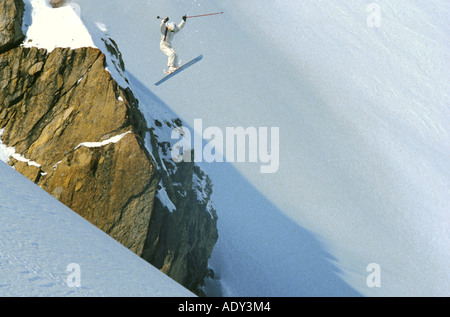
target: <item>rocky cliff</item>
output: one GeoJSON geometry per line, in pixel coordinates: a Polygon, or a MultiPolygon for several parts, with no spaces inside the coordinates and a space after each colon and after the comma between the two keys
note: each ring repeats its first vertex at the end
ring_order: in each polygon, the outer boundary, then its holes
{"type": "MultiPolygon", "coordinates": [[[[208,177],[193,163],[178,163],[163,161],[161,153],[166,153],[168,144],[154,133],[155,129],[171,129],[175,125],[157,126],[152,121],[149,126],[139,108],[139,103],[131,89],[119,86],[106,69],[106,56],[97,48],[82,48],[78,49],[58,48],[50,52],[35,47],[27,48],[19,46],[24,37],[20,28],[24,5],[21,0],[2,0],[0,7],[0,142],[16,151],[9,161],[10,165],[83,217],[189,289],[200,295],[202,282],[209,272],[207,262],[218,236],[216,227],[217,217],[210,200],[212,186],[208,177]],[[151,150],[143,144],[146,137],[150,139],[151,150]],[[166,199],[173,203],[173,208],[168,208],[166,199]]],[[[174,119],[174,123],[181,124],[180,119],[174,119]]]]}
{"type": "Polygon", "coordinates": [[[22,31],[22,21],[24,10],[24,4],[22,0],[2,0],[0,3],[0,53],[13,47],[19,44],[24,38],[22,31]]]}

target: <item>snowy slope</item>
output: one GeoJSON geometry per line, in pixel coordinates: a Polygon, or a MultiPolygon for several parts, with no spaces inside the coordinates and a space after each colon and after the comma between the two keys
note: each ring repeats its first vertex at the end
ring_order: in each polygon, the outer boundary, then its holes
{"type": "MultiPolygon", "coordinates": [[[[240,1],[226,6],[225,10],[231,11],[244,34],[274,50],[291,68],[290,74],[302,77],[296,80],[299,89],[292,97],[294,101],[279,103],[279,116],[284,117],[284,155],[296,159],[284,158],[279,174],[268,181],[279,190],[272,192],[264,185],[257,186],[292,218],[325,238],[330,251],[338,260],[339,265],[345,272],[344,279],[362,293],[370,295],[448,295],[450,291],[450,254],[448,246],[450,241],[450,184],[449,81],[450,51],[448,18],[450,10],[449,1],[376,1],[381,9],[381,26],[371,29],[367,24],[369,1],[303,1],[284,6],[240,1]],[[365,285],[366,267],[369,262],[379,263],[382,269],[382,287],[371,289],[365,285]],[[281,20],[283,26],[295,26],[296,32],[289,32],[280,36],[278,26],[281,20]],[[293,119],[297,120],[294,126],[288,124],[293,119]]],[[[262,179],[243,171],[256,184],[262,179]]]]}
{"type": "Polygon", "coordinates": [[[143,2],[129,5],[120,1],[96,2],[79,0],[83,19],[105,23],[121,48],[128,71],[149,87],[189,124],[196,118],[202,118],[204,126],[237,127],[280,126],[280,169],[273,175],[261,175],[257,164],[234,164],[243,177],[225,163],[203,164],[214,183],[215,204],[219,213],[220,239],[212,261],[221,279],[224,293],[233,295],[314,294],[331,290],[341,294],[352,294],[338,281],[329,279],[325,272],[336,275],[364,295],[448,295],[450,282],[449,225],[450,194],[448,82],[449,50],[448,1],[436,0],[426,4],[421,1],[377,2],[382,10],[380,28],[369,28],[367,24],[369,1],[305,1],[288,3],[277,1],[215,1],[143,2]],[[171,17],[176,22],[182,15],[215,12],[225,10],[225,15],[189,21],[174,43],[183,61],[202,53],[206,56],[200,64],[157,89],[152,88],[166,62],[166,58],[159,50],[158,15],[171,17]],[[382,271],[382,288],[370,288],[366,285],[367,265],[374,262],[380,264],[382,271]],[[311,258],[311,268],[302,265],[306,259],[311,258]],[[294,232],[282,229],[296,223],[294,232]],[[292,271],[280,269],[287,262],[292,271]],[[302,284],[309,277],[311,282],[302,284]]]}
{"type": "Polygon", "coordinates": [[[450,278],[449,229],[450,192],[449,139],[449,83],[446,71],[449,67],[449,3],[444,0],[429,1],[407,0],[401,2],[377,1],[381,10],[381,27],[371,28],[367,25],[369,1],[303,1],[299,2],[263,1],[218,1],[188,0],[173,2],[140,1],[131,3],[117,0],[77,0],[81,8],[81,15],[92,35],[101,25],[119,45],[127,68],[139,84],[149,88],[188,124],[201,117],[205,127],[280,127],[280,168],[276,174],[260,175],[258,164],[202,164],[214,182],[214,201],[219,217],[220,238],[211,262],[221,283],[221,292],[226,295],[356,295],[352,288],[365,295],[450,295],[450,278]],[[161,77],[167,59],[159,50],[159,23],[155,16],[168,16],[176,22],[182,15],[223,11],[225,15],[189,20],[184,30],[177,36],[175,44],[183,62],[203,52],[203,61],[155,90],[152,85],[161,77]],[[366,265],[376,262],[381,266],[382,287],[368,288],[366,265]]]}
{"type": "Polygon", "coordinates": [[[0,160],[0,296],[194,296],[190,292],[72,211],[0,160]],[[74,273],[79,272],[79,287],[72,287],[76,281],[74,273]]]}
{"type": "Polygon", "coordinates": [[[72,48],[89,47],[95,47],[91,36],[85,27],[79,16],[79,7],[75,5],[68,5],[57,8],[53,8],[49,5],[48,0],[24,0],[25,6],[25,11],[23,25],[23,31],[26,36],[23,47],[34,47],[45,48],[50,52],[57,47],[68,47],[72,48]]]}

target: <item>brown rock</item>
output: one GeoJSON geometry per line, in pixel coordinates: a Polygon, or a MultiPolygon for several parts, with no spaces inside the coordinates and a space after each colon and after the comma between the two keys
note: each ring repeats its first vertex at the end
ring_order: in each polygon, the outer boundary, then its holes
{"type": "Polygon", "coordinates": [[[22,0],[2,0],[0,3],[0,54],[5,51],[10,49],[18,45],[23,41],[24,37],[22,30],[22,23],[24,11],[24,4],[22,0]]]}
{"type": "Polygon", "coordinates": [[[31,165],[26,162],[19,161],[13,158],[11,158],[11,162],[15,169],[33,182],[37,181],[41,175],[41,171],[40,167],[33,165],[31,165]]]}
{"type": "Polygon", "coordinates": [[[142,116],[136,109],[137,105],[118,101],[118,95],[127,95],[115,82],[105,68],[105,57],[98,49],[84,48],[76,50],[56,49],[49,54],[44,50],[20,47],[9,51],[0,56],[0,73],[5,88],[0,93],[1,114],[0,125],[4,130],[3,141],[25,157],[42,165],[43,176],[39,177],[40,171],[33,171],[19,162],[14,164],[16,168],[65,204],[138,254],[142,253],[151,215],[157,179],[154,166],[140,139],[144,132],[138,128],[146,125],[142,116]],[[100,142],[128,132],[120,141],[95,148],[78,146],[84,142],[100,142]],[[133,120],[144,121],[135,124],[133,120]]]}
{"type": "Polygon", "coordinates": [[[82,48],[74,50],[58,48],[49,53],[44,49],[16,47],[0,55],[0,129],[3,129],[2,142],[30,160],[41,164],[40,169],[11,159],[10,164],[60,201],[183,285],[201,295],[200,287],[208,273],[208,260],[218,236],[215,211],[208,206],[211,189],[209,178],[193,163],[166,164],[169,171],[159,168],[161,164],[160,151],[167,152],[167,143],[153,135],[138,107],[138,103],[130,90],[121,88],[105,69],[105,56],[96,48],[82,48]],[[178,209],[172,213],[155,197],[160,182],[167,188],[169,196],[178,209]],[[193,182],[194,175],[209,185],[201,189],[206,195],[206,200],[199,201],[197,197],[198,185],[193,182]],[[150,131],[154,161],[143,145],[144,136],[150,131]],[[120,135],[120,140],[109,141],[120,135]]]}
{"type": "Polygon", "coordinates": [[[64,5],[69,1],[65,0],[49,0],[49,4],[54,8],[56,8],[60,7],[64,5]]]}

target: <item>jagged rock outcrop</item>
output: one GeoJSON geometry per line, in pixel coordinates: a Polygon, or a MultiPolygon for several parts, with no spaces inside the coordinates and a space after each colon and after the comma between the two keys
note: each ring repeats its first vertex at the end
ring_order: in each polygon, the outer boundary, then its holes
{"type": "Polygon", "coordinates": [[[105,54],[95,48],[82,48],[78,49],[58,48],[49,53],[44,49],[17,47],[10,47],[0,55],[0,142],[9,147],[13,147],[18,155],[10,158],[10,165],[79,214],[186,287],[201,295],[201,285],[209,272],[207,262],[218,236],[216,227],[217,217],[210,201],[212,182],[194,163],[163,162],[162,153],[166,153],[168,144],[153,133],[156,127],[149,126],[139,108],[139,102],[130,89],[120,87],[105,68],[106,64],[105,54]],[[171,211],[161,199],[162,187],[177,209],[171,211]],[[150,135],[152,153],[148,152],[144,144],[145,137],[150,135]]]}
{"type": "Polygon", "coordinates": [[[12,147],[25,158],[40,165],[17,164],[12,160],[15,168],[61,201],[136,253],[141,254],[148,229],[158,177],[155,172],[154,164],[141,143],[146,129],[145,121],[137,108],[137,103],[131,97],[131,93],[120,88],[105,69],[105,57],[99,50],[94,48],[68,49],[57,48],[49,54],[43,49],[19,47],[0,55],[0,106],[0,126],[4,131],[2,138],[4,144],[12,147]],[[102,146],[80,145],[86,142],[101,142],[121,137],[117,143],[111,142],[102,146]]]}
{"type": "Polygon", "coordinates": [[[22,0],[1,0],[0,3],[0,53],[5,51],[17,45],[23,41],[24,37],[22,30],[22,21],[24,10],[24,4],[22,0]]]}
{"type": "Polygon", "coordinates": [[[180,127],[182,122],[177,118],[151,128],[153,156],[161,171],[161,177],[157,189],[158,193],[154,208],[155,212],[151,226],[157,230],[149,230],[142,257],[158,267],[162,267],[165,273],[177,276],[179,282],[200,295],[201,291],[198,287],[207,275],[211,276],[213,272],[205,269],[208,265],[207,261],[218,238],[217,226],[217,216],[210,199],[212,192],[212,184],[210,178],[197,166],[191,162],[185,162],[175,163],[169,154],[171,145],[168,140],[161,140],[157,133],[162,129],[180,127]],[[169,208],[164,200],[164,196],[170,199],[169,204],[173,203],[173,211],[169,212],[169,208]],[[192,276],[201,276],[201,279],[193,279],[192,276]],[[177,248],[173,249],[174,244],[177,248]]]}

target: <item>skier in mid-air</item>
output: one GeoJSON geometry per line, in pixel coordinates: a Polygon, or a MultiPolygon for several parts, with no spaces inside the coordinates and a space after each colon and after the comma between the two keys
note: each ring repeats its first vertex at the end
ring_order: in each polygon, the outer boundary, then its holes
{"type": "Polygon", "coordinates": [[[172,22],[167,23],[169,20],[168,16],[163,20],[160,26],[161,36],[160,48],[163,53],[168,56],[168,62],[169,74],[176,70],[178,67],[177,58],[177,54],[173,47],[172,48],[171,42],[175,34],[182,29],[186,21],[186,15],[182,17],[182,21],[177,25],[172,22]]]}

